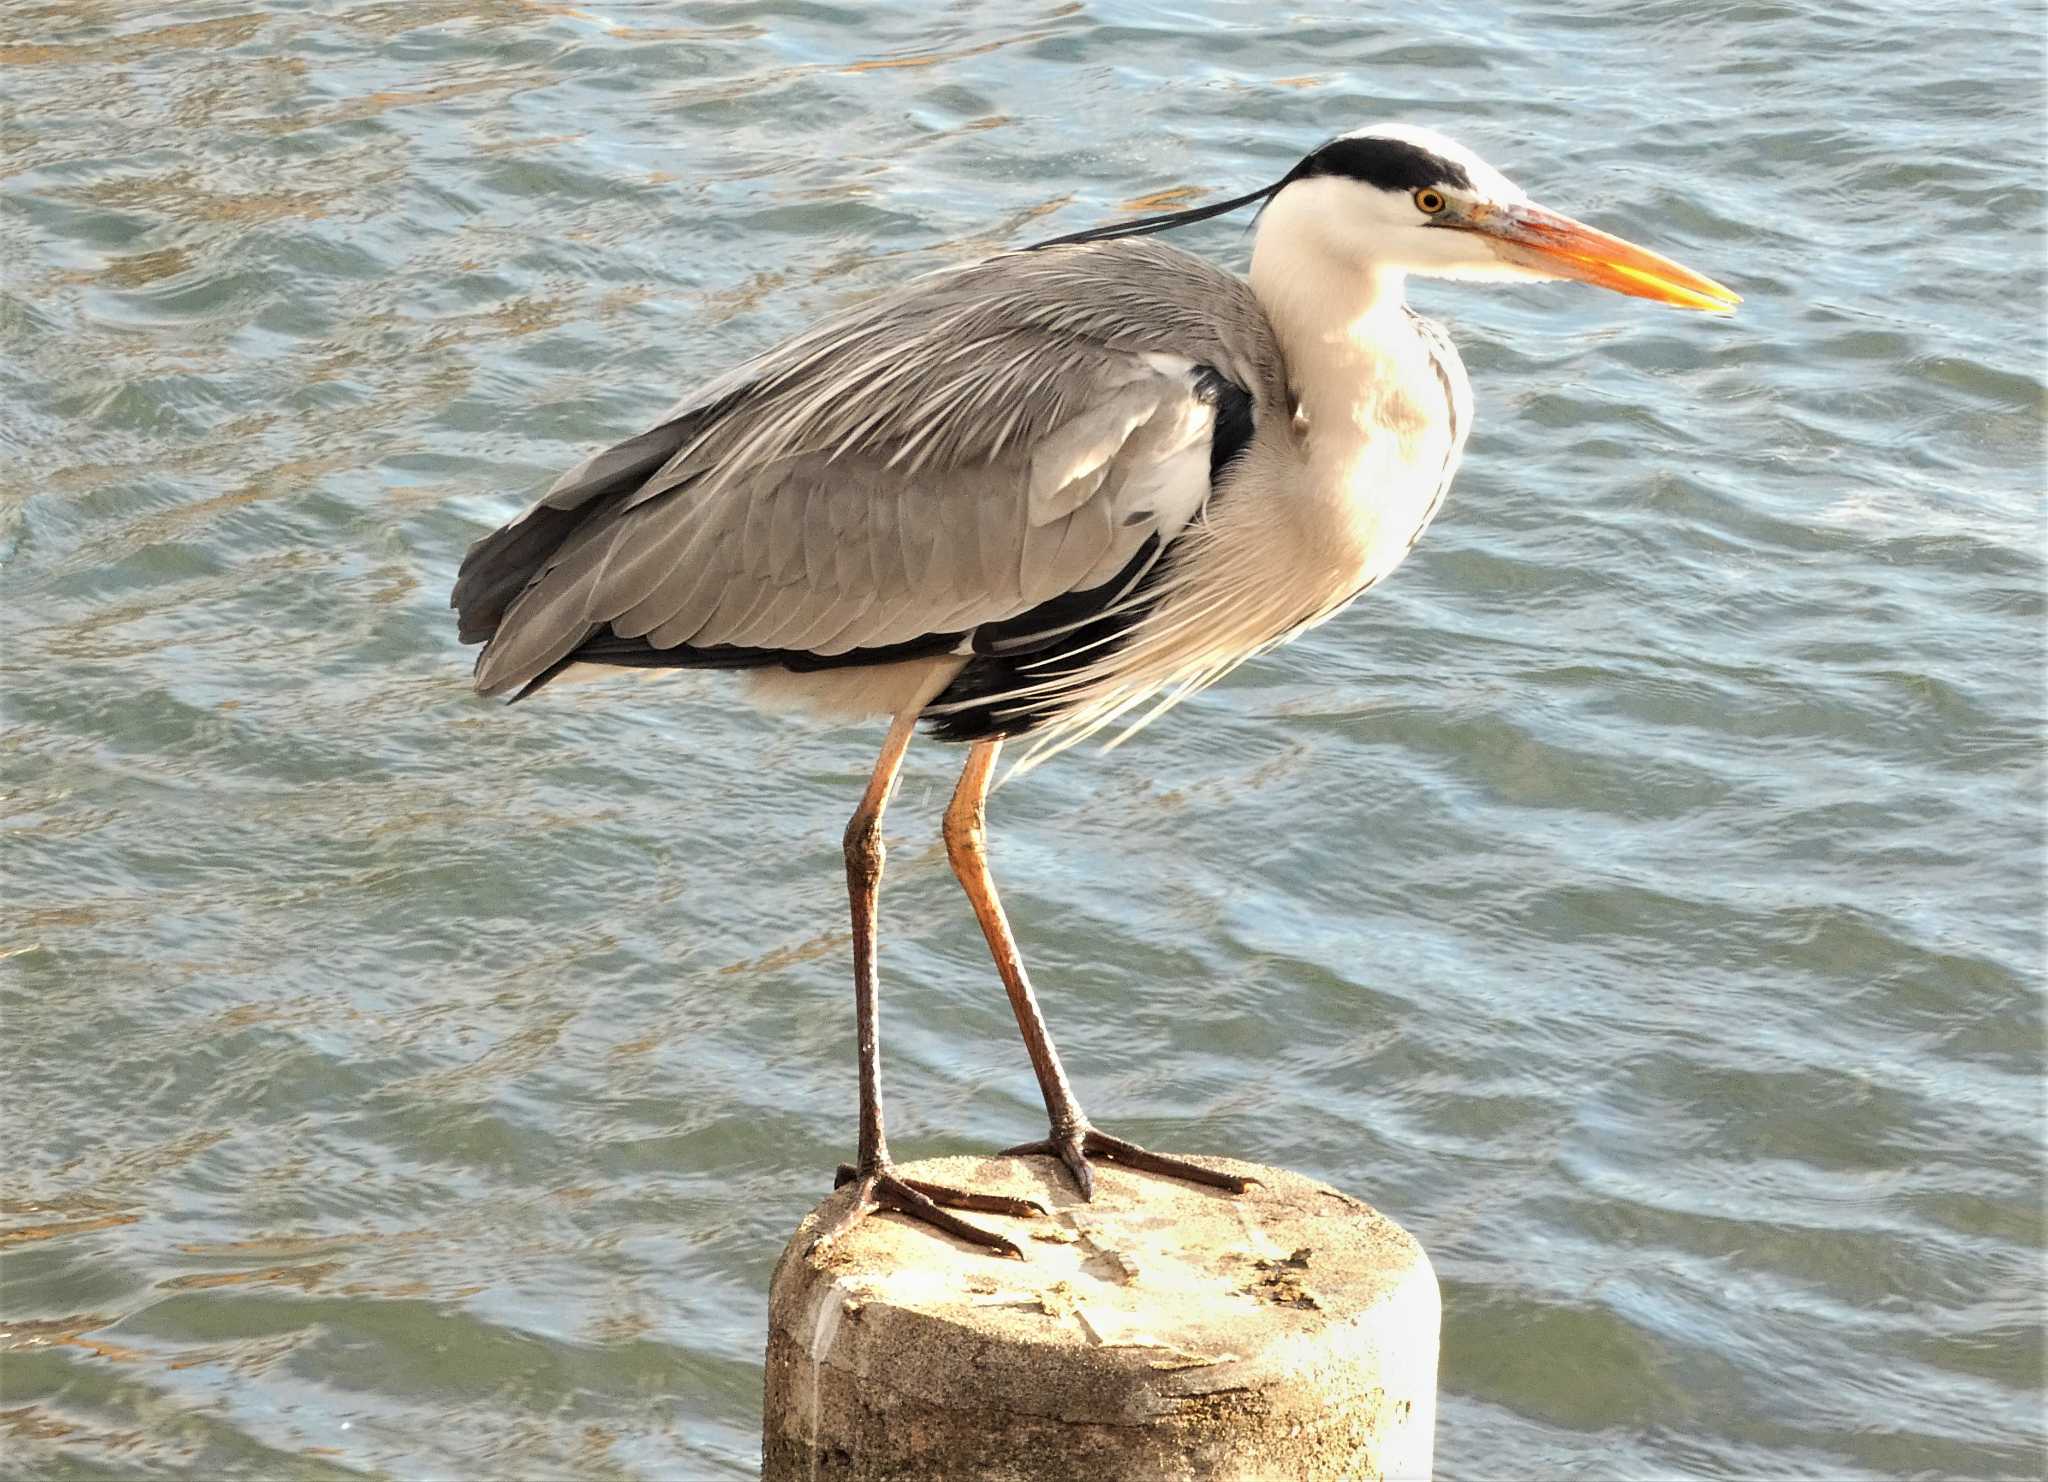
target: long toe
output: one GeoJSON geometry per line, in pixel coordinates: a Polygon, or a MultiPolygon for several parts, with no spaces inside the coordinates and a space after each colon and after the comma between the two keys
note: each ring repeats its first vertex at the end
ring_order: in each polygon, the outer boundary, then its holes
{"type": "Polygon", "coordinates": [[[1084,1200],[1092,1198],[1094,1182],[1090,1159],[1113,1162],[1136,1171],[1176,1178],[1240,1194],[1257,1184],[1257,1180],[1209,1168],[1191,1161],[1157,1153],[1089,1126],[1067,1135],[1057,1136],[1007,1149],[1002,1156],[1057,1156],[1070,1172],[1084,1200]]]}
{"type": "Polygon", "coordinates": [[[962,1190],[924,1180],[897,1177],[900,1182],[940,1206],[1022,1218],[1049,1216],[1050,1210],[1037,1200],[962,1190]]]}
{"type": "MultiPolygon", "coordinates": [[[[884,1165],[880,1171],[922,1194],[940,1207],[957,1208],[1022,1218],[1050,1215],[1050,1210],[1037,1200],[963,1190],[925,1180],[903,1178],[892,1171],[893,1165],[884,1165]]],[[[836,1170],[834,1188],[841,1188],[861,1177],[858,1168],[852,1164],[839,1164],[836,1170]]]]}
{"type": "Polygon", "coordinates": [[[875,1171],[840,1179],[840,1186],[852,1181],[857,1187],[850,1204],[812,1240],[809,1250],[815,1256],[824,1252],[879,1209],[888,1209],[962,1241],[1000,1255],[1026,1260],[1022,1248],[1005,1236],[950,1213],[945,1205],[1016,1217],[1044,1216],[1046,1209],[1035,1201],[954,1189],[922,1181],[904,1180],[885,1165],[875,1171]]]}
{"type": "Polygon", "coordinates": [[[1183,1159],[1152,1152],[1126,1140],[1090,1128],[1085,1139],[1086,1151],[1092,1156],[1114,1162],[1139,1171],[1173,1177],[1235,1193],[1244,1193],[1258,1181],[1214,1169],[1183,1159]]]}
{"type": "MultiPolygon", "coordinates": [[[[1025,1259],[1022,1249],[1006,1237],[951,1214],[928,1194],[891,1173],[883,1173],[878,1179],[875,1196],[882,1205],[969,1243],[1021,1260],[1025,1259]]],[[[959,1199],[978,1198],[958,1191],[947,1191],[959,1199]]]]}

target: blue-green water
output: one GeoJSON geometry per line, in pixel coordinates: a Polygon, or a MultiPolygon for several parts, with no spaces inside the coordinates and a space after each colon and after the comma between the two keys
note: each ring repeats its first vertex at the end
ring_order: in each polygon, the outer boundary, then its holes
{"type": "MultiPolygon", "coordinates": [[[[1420,552],[1366,603],[1109,754],[1075,752],[997,794],[997,867],[1084,1102],[1104,1125],[1165,1148],[1232,1152],[1301,1169],[1367,1197],[1419,1234],[1445,1288],[1441,1476],[2036,1476],[2042,1473],[2043,16],[2038,6],[1617,3],[1286,9],[1238,3],[1038,5],[15,2],[0,21],[0,253],[4,253],[4,1182],[0,1182],[0,1455],[10,1476],[742,1477],[755,1467],[765,1283],[780,1245],[851,1146],[854,1081],[837,836],[877,737],[754,714],[715,676],[570,688],[509,711],[472,699],[444,601],[461,550],[594,444],[637,429],[690,383],[880,284],[1176,191],[1246,190],[1333,132],[1401,116],[1462,137],[1545,201],[1668,251],[1746,295],[1727,323],[1570,287],[1415,286],[1462,343],[1481,406],[1465,472],[1420,552]]],[[[935,834],[955,754],[923,746],[892,814],[883,1001],[893,1140],[901,1154],[985,1149],[1038,1134],[1035,1087],[935,834]]],[[[1241,266],[1243,228],[1218,222],[1183,240],[1241,266]]]]}

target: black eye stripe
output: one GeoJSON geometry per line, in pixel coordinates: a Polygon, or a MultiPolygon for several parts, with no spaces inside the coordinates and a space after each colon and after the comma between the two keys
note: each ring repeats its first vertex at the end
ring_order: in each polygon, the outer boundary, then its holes
{"type": "Polygon", "coordinates": [[[1290,180],[1334,175],[1355,179],[1383,190],[1408,192],[1427,187],[1472,190],[1472,181],[1463,167],[1427,149],[1404,140],[1369,136],[1334,140],[1305,158],[1289,175],[1290,180]]]}

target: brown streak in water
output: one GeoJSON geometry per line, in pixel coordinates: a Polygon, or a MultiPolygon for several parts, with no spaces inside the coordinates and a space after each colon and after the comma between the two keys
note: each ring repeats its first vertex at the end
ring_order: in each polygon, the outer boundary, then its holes
{"type": "Polygon", "coordinates": [[[479,319],[498,335],[516,337],[555,327],[569,320],[574,306],[573,298],[566,296],[544,298],[525,296],[504,302],[484,312],[479,319]]]}
{"type": "Polygon", "coordinates": [[[226,464],[233,454],[223,455],[222,450],[246,446],[278,420],[275,413],[259,413],[233,419],[212,432],[213,443],[196,443],[181,449],[166,448],[147,461],[109,462],[85,462],[53,470],[45,480],[49,488],[67,491],[90,490],[169,469],[184,469],[226,464]]]}
{"type": "Polygon", "coordinates": [[[798,963],[814,960],[837,953],[851,941],[851,931],[828,931],[797,944],[772,950],[757,957],[733,963],[719,969],[722,975],[776,971],[798,963]]]}
{"type": "Polygon", "coordinates": [[[124,534],[143,545],[151,545],[174,539],[189,526],[203,522],[221,513],[283,494],[302,492],[307,485],[325,474],[358,467],[360,460],[351,453],[343,452],[288,459],[223,494],[177,506],[131,523],[124,534]]]}
{"type": "Polygon", "coordinates": [[[651,1318],[639,1312],[628,1312],[605,1316],[591,1323],[588,1329],[591,1339],[600,1344],[615,1346],[644,1339],[652,1332],[654,1324],[651,1318]]]}
{"type": "Polygon", "coordinates": [[[425,27],[443,25],[457,21],[471,21],[485,28],[494,24],[517,24],[534,17],[563,17],[594,22],[595,18],[573,6],[541,0],[400,0],[396,3],[364,6],[338,17],[343,22],[370,35],[389,37],[425,27]]]}
{"type": "Polygon", "coordinates": [[[838,69],[847,73],[861,73],[884,70],[928,67],[985,55],[1010,46],[1043,39],[1052,33],[1044,31],[1034,31],[982,43],[952,52],[937,52],[921,55],[872,59],[853,63],[838,69]]]}
{"type": "Polygon", "coordinates": [[[546,136],[536,136],[487,142],[476,147],[478,153],[485,155],[522,152],[531,149],[539,149],[565,143],[579,142],[587,137],[587,133],[578,132],[546,136]]]}
{"type": "Polygon", "coordinates": [[[91,926],[104,919],[104,914],[96,908],[87,906],[45,907],[27,913],[20,919],[20,926],[27,928],[91,926]]]}
{"type": "Polygon", "coordinates": [[[95,1215],[120,1211],[123,1207],[119,1202],[90,1195],[73,1193],[46,1199],[18,1199],[0,1198],[0,1216],[14,1217],[26,1215],[76,1214],[95,1215]]]}
{"type": "Polygon", "coordinates": [[[600,26],[608,35],[619,39],[640,42],[667,40],[697,40],[744,41],[760,39],[770,34],[765,27],[747,23],[705,27],[628,27],[612,22],[606,22],[579,12],[582,18],[600,26]]]}
{"type": "Polygon", "coordinates": [[[1174,209],[1199,199],[1208,192],[1200,187],[1182,185],[1169,188],[1127,200],[1121,203],[1118,209],[1133,212],[1162,211],[1174,209]]]}
{"type": "Polygon", "coordinates": [[[114,1159],[102,1177],[102,1181],[127,1180],[163,1173],[182,1166],[228,1138],[228,1132],[198,1129],[156,1146],[139,1149],[114,1159]]]}
{"type": "Polygon", "coordinates": [[[344,191],[280,190],[238,195],[221,193],[211,188],[193,169],[179,169],[157,176],[92,182],[74,193],[79,197],[114,209],[154,211],[166,215],[254,225],[286,218],[323,219],[328,203],[343,195],[344,191]]]}
{"type": "Polygon", "coordinates": [[[285,1255],[308,1255],[374,1241],[399,1239],[399,1235],[376,1232],[363,1232],[332,1236],[276,1236],[212,1243],[187,1242],[174,1247],[179,1253],[204,1257],[258,1253],[285,1255]]]}
{"type": "Polygon", "coordinates": [[[983,256],[993,250],[999,250],[1006,246],[1029,224],[1054,214],[1071,204],[1073,197],[1069,194],[1017,209],[1000,218],[982,231],[938,244],[933,250],[957,259],[983,256]]]}
{"type": "Polygon", "coordinates": [[[772,270],[759,271],[735,286],[703,293],[699,300],[706,323],[723,324],[741,315],[755,310],[787,282],[786,274],[772,270]]]}
{"type": "Polygon", "coordinates": [[[99,1314],[75,1314],[57,1318],[12,1320],[0,1324],[0,1351],[32,1348],[45,1345],[67,1343],[83,1334],[110,1325],[119,1319],[112,1316],[99,1314]]]}
{"type": "Polygon", "coordinates": [[[119,1363],[129,1363],[146,1356],[136,1349],[126,1349],[117,1343],[105,1343],[83,1336],[122,1320],[99,1312],[77,1312],[66,1318],[29,1318],[0,1325],[0,1353],[38,1349],[81,1349],[101,1359],[114,1359],[119,1363]]]}
{"type": "Polygon", "coordinates": [[[79,1348],[95,1356],[114,1362],[137,1362],[145,1360],[148,1356],[143,1351],[84,1337],[69,1337],[57,1341],[58,1346],[79,1348]]]}
{"type": "Polygon", "coordinates": [[[601,317],[609,318],[657,297],[652,285],[636,284],[609,290],[599,300],[599,313],[601,317]]]}
{"type": "Polygon", "coordinates": [[[572,1463],[573,1468],[578,1474],[589,1475],[600,1467],[606,1468],[609,1454],[620,1438],[618,1434],[596,1423],[589,1423],[582,1428],[572,1463]]]}
{"type": "Polygon", "coordinates": [[[44,1416],[39,1406],[32,1405],[0,1412],[0,1433],[21,1440],[57,1440],[74,1433],[78,1428],[71,1423],[44,1416]]]}
{"type": "Polygon", "coordinates": [[[191,265],[191,255],[187,249],[176,246],[111,257],[99,270],[78,270],[51,274],[53,282],[64,284],[102,283],[125,289],[137,288],[176,276],[186,271],[191,265]]]}
{"type": "Polygon", "coordinates": [[[184,48],[226,49],[251,39],[266,25],[266,16],[248,15],[174,25],[136,34],[80,44],[23,43],[0,46],[0,66],[46,65],[51,63],[101,65],[151,57],[163,51],[184,48]]]}
{"type": "Polygon", "coordinates": [[[363,98],[346,101],[316,113],[262,122],[260,126],[272,133],[285,134],[373,117],[391,110],[436,103],[471,94],[499,90],[509,94],[553,86],[553,82],[537,82],[525,72],[497,74],[468,81],[445,83],[417,89],[375,92],[363,98]]]}
{"type": "Polygon", "coordinates": [[[157,1283],[161,1289],[178,1291],[211,1289],[221,1287],[253,1284],[291,1286],[309,1293],[330,1275],[344,1267],[344,1261],[330,1261],[302,1266],[281,1265],[236,1272],[212,1273],[196,1273],[168,1279],[157,1283]]]}
{"type": "Polygon", "coordinates": [[[390,1089],[400,1094],[435,1097],[447,1096],[476,1082],[495,1082],[514,1078],[544,1063],[559,1042],[562,1032],[575,1013],[562,1011],[542,1023],[507,1034],[470,1062],[393,1082],[390,1089]]]}
{"type": "Polygon", "coordinates": [[[104,1216],[94,1219],[73,1221],[50,1225],[17,1227],[9,1230],[0,1230],[0,1249],[72,1235],[139,1223],[141,1216],[126,1214],[104,1216]]]}
{"type": "Polygon", "coordinates": [[[232,1373],[245,1378],[262,1373],[280,1358],[285,1357],[305,1341],[304,1333],[295,1332],[264,1339],[246,1338],[186,1352],[164,1365],[173,1372],[224,1363],[232,1373]]]}

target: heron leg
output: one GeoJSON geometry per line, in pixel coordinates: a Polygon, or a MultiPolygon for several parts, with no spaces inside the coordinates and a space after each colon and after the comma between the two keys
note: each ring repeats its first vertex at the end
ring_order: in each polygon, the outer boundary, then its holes
{"type": "Polygon", "coordinates": [[[1043,1206],[1033,1201],[961,1191],[928,1182],[901,1178],[894,1172],[885,1137],[880,1074],[877,977],[878,896],[886,852],[881,830],[882,815],[916,725],[918,707],[912,707],[894,721],[863,796],[845,831],[844,847],[852,921],[859,1081],[858,1162],[839,1168],[836,1185],[857,1184],[851,1204],[811,1242],[813,1253],[832,1243],[878,1209],[889,1208],[973,1244],[1022,1258],[1022,1251],[1010,1239],[947,1213],[948,1207],[1019,1216],[1046,1213],[1043,1206]]]}
{"type": "Polygon", "coordinates": [[[1093,1173],[1088,1160],[1096,1157],[1142,1171],[1176,1177],[1241,1193],[1252,1181],[1148,1150],[1094,1128],[1080,1108],[1054,1046],[994,885],[986,854],[986,800],[1001,743],[1000,738],[974,743],[944,817],[944,837],[950,862],[976,914],[1015,1015],[1051,1122],[1049,1138],[1006,1150],[1006,1155],[1056,1155],[1070,1172],[1084,1200],[1093,1196],[1093,1173]]]}

